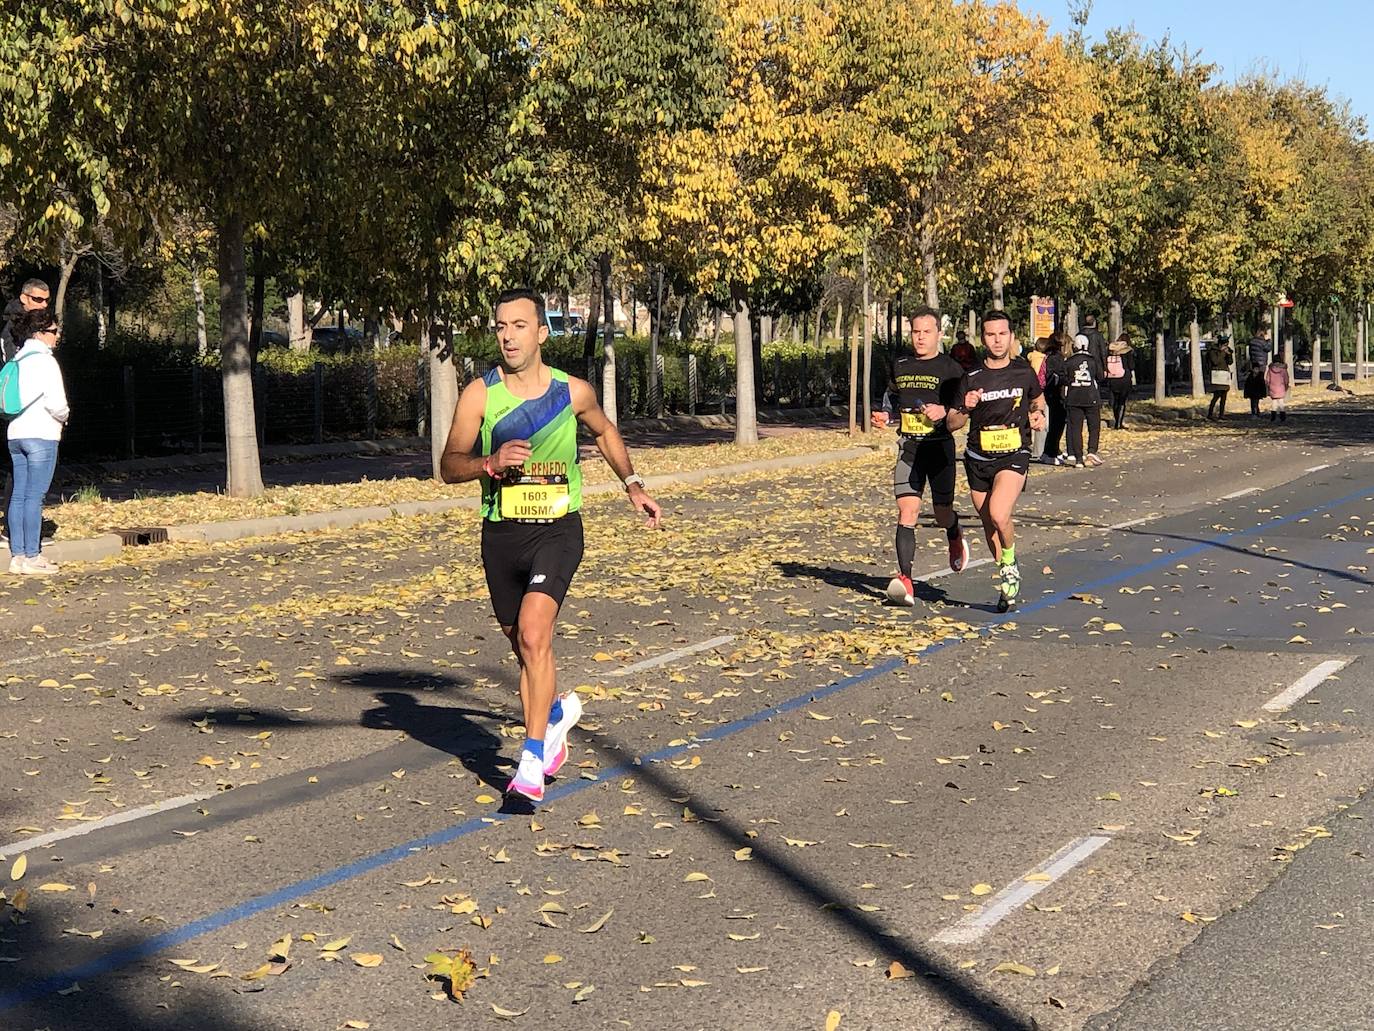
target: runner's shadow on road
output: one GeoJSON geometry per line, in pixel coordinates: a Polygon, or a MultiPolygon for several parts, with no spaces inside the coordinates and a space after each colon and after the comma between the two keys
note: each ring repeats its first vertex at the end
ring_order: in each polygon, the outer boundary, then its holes
{"type": "Polygon", "coordinates": [[[889,578],[874,576],[850,570],[827,566],[817,566],[805,563],[787,562],[774,562],[775,567],[787,578],[818,580],[830,586],[854,592],[869,600],[885,600],[885,591],[889,578]]]}

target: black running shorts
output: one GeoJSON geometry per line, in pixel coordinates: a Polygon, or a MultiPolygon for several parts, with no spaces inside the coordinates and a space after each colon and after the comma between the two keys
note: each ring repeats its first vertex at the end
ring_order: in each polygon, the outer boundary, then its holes
{"type": "Polygon", "coordinates": [[[524,597],[528,592],[549,595],[561,606],[583,555],[584,543],[582,522],[579,513],[573,512],[551,523],[536,524],[507,521],[482,521],[481,556],[495,616],[503,627],[515,626],[524,597]]]}
{"type": "Polygon", "coordinates": [[[944,436],[935,439],[899,438],[897,458],[894,470],[894,493],[897,498],[912,496],[920,497],[929,482],[933,505],[952,506],[956,490],[956,447],[952,437],[944,436]]]}
{"type": "Polygon", "coordinates": [[[1029,471],[1030,457],[1027,451],[1019,451],[993,458],[979,459],[965,454],[965,473],[971,492],[988,493],[997,474],[1003,471],[1013,471],[1025,477],[1029,471]]]}

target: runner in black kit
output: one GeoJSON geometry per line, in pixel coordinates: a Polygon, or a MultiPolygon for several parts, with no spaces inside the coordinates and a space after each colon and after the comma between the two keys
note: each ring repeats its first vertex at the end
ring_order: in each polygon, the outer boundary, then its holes
{"type": "Polygon", "coordinates": [[[962,407],[950,413],[947,424],[952,431],[968,425],[969,433],[965,448],[965,470],[974,506],[982,521],[990,550],[997,561],[1000,583],[998,612],[1007,612],[1020,590],[1020,573],[1016,561],[1012,515],[1016,501],[1023,490],[1030,463],[1031,431],[1045,426],[1045,403],[1036,373],[1025,359],[1009,357],[1015,340],[1007,315],[999,310],[985,314],[982,329],[985,357],[982,365],[966,374],[961,389],[962,407]]]}
{"type": "Polygon", "coordinates": [[[968,546],[962,535],[953,505],[956,477],[955,445],[946,423],[947,413],[959,404],[964,367],[940,349],[938,313],[930,307],[920,307],[911,315],[913,354],[900,354],[894,359],[882,410],[873,414],[873,423],[878,428],[894,423],[898,433],[897,457],[894,472],[894,488],[898,509],[896,536],[898,575],[889,582],[887,597],[896,604],[914,606],[912,568],[916,547],[915,529],[926,484],[930,485],[935,522],[947,532],[950,570],[960,572],[968,561],[968,546]]]}

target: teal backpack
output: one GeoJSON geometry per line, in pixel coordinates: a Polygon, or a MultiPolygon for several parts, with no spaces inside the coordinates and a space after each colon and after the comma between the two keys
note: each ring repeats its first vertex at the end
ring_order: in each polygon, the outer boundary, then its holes
{"type": "Polygon", "coordinates": [[[17,417],[39,399],[35,398],[26,405],[22,402],[20,392],[20,377],[19,362],[35,353],[31,353],[19,355],[0,366],[0,417],[7,421],[17,417]]]}

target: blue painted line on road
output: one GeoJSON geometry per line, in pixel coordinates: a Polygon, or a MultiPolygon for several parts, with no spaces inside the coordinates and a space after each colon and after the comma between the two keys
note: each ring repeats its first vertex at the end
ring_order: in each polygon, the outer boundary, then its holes
{"type": "MultiPolygon", "coordinates": [[[[261,895],[53,975],[43,977],[0,996],[0,1013],[68,988],[72,983],[100,978],[122,968],[258,914],[398,862],[421,850],[445,845],[508,819],[511,814],[491,813],[462,822],[261,895]]],[[[1313,507],[1271,519],[1255,527],[1220,534],[1187,547],[1087,583],[1077,584],[1044,596],[978,628],[975,634],[954,635],[912,651],[913,656],[925,658],[974,637],[986,637],[1002,626],[1067,601],[1072,593],[1112,586],[1199,553],[1371,496],[1369,487],[1313,507]]],[[[904,666],[907,658],[894,658],[866,670],[743,717],[685,744],[671,746],[641,757],[640,763],[668,760],[698,745],[724,740],[775,717],[784,715],[904,666]]],[[[597,781],[571,781],[546,792],[546,802],[558,801],[618,776],[633,775],[636,763],[622,763],[603,771],[597,781]]]]}

